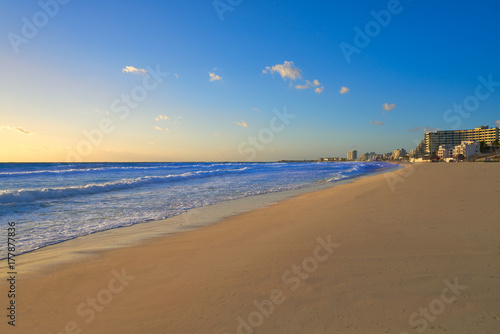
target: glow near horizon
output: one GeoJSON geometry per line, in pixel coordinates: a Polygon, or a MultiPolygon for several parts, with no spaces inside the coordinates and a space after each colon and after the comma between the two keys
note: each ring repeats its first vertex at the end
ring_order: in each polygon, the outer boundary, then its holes
{"type": "Polygon", "coordinates": [[[348,150],[384,153],[403,147],[409,151],[423,135],[422,129],[473,128],[482,125],[494,126],[499,119],[500,86],[481,87],[478,106],[472,104],[481,77],[496,83],[500,78],[497,60],[500,55],[500,46],[493,42],[500,32],[500,4],[490,1],[450,5],[420,2],[375,1],[369,4],[352,4],[348,1],[309,3],[296,1],[256,2],[245,1],[224,13],[222,22],[211,1],[173,2],[162,4],[127,1],[61,3],[56,13],[27,43],[18,45],[19,53],[14,52],[8,37],[9,32],[22,36],[23,16],[30,20],[43,9],[34,1],[22,3],[0,3],[0,60],[3,65],[0,107],[0,161],[66,161],[69,152],[75,151],[81,142],[87,140],[83,132],[98,128],[103,119],[110,119],[113,128],[82,159],[86,161],[245,161],[249,158],[250,138],[258,138],[255,161],[345,156],[348,150]],[[112,108],[118,98],[123,108],[123,94],[139,93],[145,79],[156,67],[170,74],[154,89],[146,90],[148,96],[131,108],[127,118],[112,108]],[[285,109],[296,117],[282,128],[279,122],[272,124],[275,111],[285,109]],[[352,53],[348,63],[340,45],[356,46],[359,53],[352,53]],[[368,38],[355,41],[356,27],[367,34],[368,38]],[[469,110],[454,111],[454,104],[469,103],[469,110]],[[393,9],[390,18],[376,14],[393,9]]]}

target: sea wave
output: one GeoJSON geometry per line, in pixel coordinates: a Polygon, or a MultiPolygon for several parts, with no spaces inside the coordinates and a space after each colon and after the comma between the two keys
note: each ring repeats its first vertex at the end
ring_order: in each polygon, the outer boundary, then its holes
{"type": "Polygon", "coordinates": [[[241,173],[247,171],[248,167],[228,170],[227,169],[220,169],[208,171],[202,171],[190,172],[179,174],[173,174],[162,176],[149,176],[130,179],[123,179],[116,181],[101,183],[93,183],[81,186],[77,186],[35,189],[25,189],[13,191],[4,191],[0,192],[0,204],[4,204],[33,202],[39,200],[63,198],[75,196],[95,194],[99,193],[138,187],[151,184],[172,182],[223,175],[228,174],[241,173]]]}
{"type": "Polygon", "coordinates": [[[93,168],[86,167],[82,167],[69,169],[53,170],[41,170],[27,171],[5,172],[0,172],[0,177],[20,176],[39,175],[53,174],[76,173],[101,171],[120,170],[139,170],[162,169],[168,168],[171,169],[180,168],[186,166],[149,166],[151,167],[143,166],[134,166],[112,167],[104,166],[102,167],[91,167],[93,168]]]}

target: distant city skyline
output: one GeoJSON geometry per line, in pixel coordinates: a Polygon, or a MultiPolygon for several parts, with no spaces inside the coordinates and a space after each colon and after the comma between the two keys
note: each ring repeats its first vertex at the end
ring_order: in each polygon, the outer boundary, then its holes
{"type": "Polygon", "coordinates": [[[391,152],[398,148],[415,149],[426,131],[467,129],[485,125],[492,127],[500,125],[500,45],[495,42],[500,34],[500,2],[489,0],[453,4],[416,1],[377,1],[361,3],[344,0],[334,2],[320,1],[313,4],[301,1],[244,2],[223,7],[212,1],[188,1],[157,3],[129,1],[70,1],[42,0],[38,2],[0,2],[0,61],[3,66],[0,105],[0,162],[99,161],[274,161],[290,159],[316,159],[323,156],[346,157],[347,151],[370,152],[391,152]]]}

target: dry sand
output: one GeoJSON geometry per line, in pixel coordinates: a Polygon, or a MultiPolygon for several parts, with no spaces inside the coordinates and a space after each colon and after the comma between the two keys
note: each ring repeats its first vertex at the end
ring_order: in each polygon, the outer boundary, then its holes
{"type": "MultiPolygon", "coordinates": [[[[251,328],[256,333],[500,333],[500,224],[498,219],[500,192],[500,164],[476,163],[448,164],[440,163],[415,165],[396,172],[357,179],[351,183],[312,193],[304,194],[278,204],[235,216],[201,229],[163,237],[143,244],[102,251],[55,266],[47,267],[23,276],[22,264],[36,262],[36,252],[18,256],[17,315],[16,328],[7,325],[7,281],[0,281],[0,306],[3,311],[0,333],[239,333],[249,333],[251,328]]],[[[65,248],[54,249],[54,257],[65,248]]],[[[5,271],[5,260],[0,265],[5,271]]]]}

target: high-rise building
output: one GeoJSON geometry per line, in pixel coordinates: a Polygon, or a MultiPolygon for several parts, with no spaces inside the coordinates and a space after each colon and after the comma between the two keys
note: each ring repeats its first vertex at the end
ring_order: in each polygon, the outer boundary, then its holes
{"type": "Polygon", "coordinates": [[[347,160],[353,161],[351,160],[357,160],[357,150],[351,150],[353,151],[348,151],[347,156],[347,160]]]}
{"type": "Polygon", "coordinates": [[[401,149],[396,149],[393,154],[392,156],[394,160],[399,160],[397,159],[403,158],[405,157],[407,153],[405,149],[403,148],[401,149]]]}
{"type": "Polygon", "coordinates": [[[454,146],[461,145],[461,141],[468,141],[485,142],[488,146],[499,140],[499,128],[490,128],[487,126],[482,126],[474,129],[464,130],[452,130],[438,131],[425,133],[424,138],[415,149],[413,153],[416,157],[429,156],[438,152],[440,145],[450,145],[454,146]]]}
{"type": "Polygon", "coordinates": [[[367,153],[366,158],[367,161],[372,161],[376,159],[377,158],[377,154],[374,152],[369,152],[371,153],[367,153]]]}

